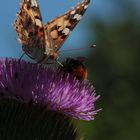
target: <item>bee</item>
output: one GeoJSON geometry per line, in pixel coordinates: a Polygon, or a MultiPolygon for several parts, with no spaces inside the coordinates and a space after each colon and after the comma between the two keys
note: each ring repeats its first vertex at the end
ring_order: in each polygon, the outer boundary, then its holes
{"type": "Polygon", "coordinates": [[[62,66],[59,66],[59,68],[63,71],[65,72],[63,73],[69,73],[73,75],[79,80],[83,80],[87,79],[88,75],[88,72],[86,67],[83,63],[84,59],[84,57],[76,57],[78,58],[73,59],[75,58],[66,58],[66,61],[62,62],[62,66]]]}

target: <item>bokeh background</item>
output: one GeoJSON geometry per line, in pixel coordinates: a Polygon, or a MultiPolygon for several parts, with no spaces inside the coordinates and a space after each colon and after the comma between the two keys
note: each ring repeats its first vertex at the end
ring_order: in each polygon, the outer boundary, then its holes
{"type": "MultiPolygon", "coordinates": [[[[101,97],[96,104],[97,108],[103,108],[102,112],[99,112],[94,121],[90,122],[80,121],[76,122],[77,127],[78,125],[79,134],[87,140],[139,140],[140,138],[140,91],[139,87],[140,87],[140,42],[140,0],[91,0],[90,6],[84,16],[84,17],[75,29],[67,41],[66,41],[61,50],[73,49],[78,48],[85,47],[88,49],[77,51],[63,52],[60,58],[82,56],[87,57],[85,64],[87,66],[89,73],[89,78],[96,88],[97,93],[101,95],[101,97]],[[95,43],[97,47],[93,49],[88,48],[95,43]]],[[[6,1],[1,1],[0,8],[0,57],[14,57],[19,58],[22,54],[21,46],[16,39],[16,32],[12,29],[12,24],[14,21],[16,12],[19,10],[19,4],[20,0],[8,0],[6,1]]],[[[60,14],[63,13],[78,2],[78,0],[63,0],[59,1],[53,0],[39,0],[39,2],[43,17],[45,23],[60,14]]],[[[27,56],[22,59],[27,59],[31,61],[27,56]]]]}

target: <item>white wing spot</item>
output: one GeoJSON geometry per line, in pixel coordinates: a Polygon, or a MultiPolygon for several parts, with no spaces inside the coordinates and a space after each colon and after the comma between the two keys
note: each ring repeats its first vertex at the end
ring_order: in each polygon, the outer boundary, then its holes
{"type": "Polygon", "coordinates": [[[75,7],[78,9],[81,7],[79,6],[75,7]]]}
{"type": "Polygon", "coordinates": [[[19,38],[16,39],[21,43],[22,43],[21,39],[19,38]]]}
{"type": "Polygon", "coordinates": [[[33,6],[38,7],[37,2],[36,0],[31,0],[31,6],[33,7],[35,7],[33,6]]]}
{"type": "Polygon", "coordinates": [[[35,19],[36,25],[41,26],[42,26],[42,24],[40,20],[39,19],[35,19]]]}
{"type": "Polygon", "coordinates": [[[87,9],[88,7],[88,5],[86,5],[85,4],[84,9],[87,9]]]}
{"type": "Polygon", "coordinates": [[[76,11],[74,10],[70,12],[71,15],[75,14],[76,11]]]}
{"type": "Polygon", "coordinates": [[[84,5],[86,4],[82,4],[82,8],[84,5]]]}
{"type": "Polygon", "coordinates": [[[69,28],[65,28],[62,32],[63,33],[66,35],[68,35],[70,31],[70,29],[69,28]]]}
{"type": "Polygon", "coordinates": [[[74,15],[73,19],[80,20],[81,20],[82,16],[78,14],[77,14],[75,15],[74,15]]]}

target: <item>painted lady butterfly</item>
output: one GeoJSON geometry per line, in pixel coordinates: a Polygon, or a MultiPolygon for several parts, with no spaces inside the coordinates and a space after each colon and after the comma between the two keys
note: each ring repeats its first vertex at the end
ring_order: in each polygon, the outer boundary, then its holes
{"type": "Polygon", "coordinates": [[[17,12],[17,18],[14,24],[15,29],[17,32],[19,41],[21,42],[23,51],[30,57],[36,61],[40,63],[47,63],[51,62],[51,63],[56,61],[58,57],[58,51],[71,32],[80,20],[87,8],[89,4],[90,0],[84,0],[79,4],[78,4],[73,8],[64,14],[47,23],[48,24],[44,25],[43,26],[41,13],[39,8],[38,1],[36,0],[22,0],[20,10],[18,14],[17,12]]]}

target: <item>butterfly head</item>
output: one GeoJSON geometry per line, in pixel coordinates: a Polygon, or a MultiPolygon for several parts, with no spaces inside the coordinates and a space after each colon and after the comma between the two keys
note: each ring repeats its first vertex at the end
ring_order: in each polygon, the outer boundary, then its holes
{"type": "Polygon", "coordinates": [[[48,57],[45,58],[49,59],[46,61],[52,60],[53,61],[57,60],[59,56],[57,51],[56,51],[52,49],[47,46],[46,45],[44,55],[48,57]]]}
{"type": "Polygon", "coordinates": [[[57,60],[58,58],[58,53],[53,51],[51,52],[50,53],[49,59],[53,60],[57,60]]]}

